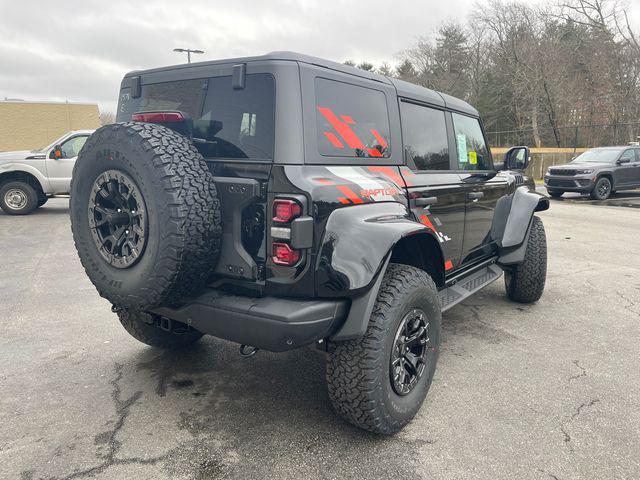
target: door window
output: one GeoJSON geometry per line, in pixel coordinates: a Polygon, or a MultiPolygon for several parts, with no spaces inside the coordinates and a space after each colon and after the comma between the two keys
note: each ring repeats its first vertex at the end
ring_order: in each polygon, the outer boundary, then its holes
{"type": "Polygon", "coordinates": [[[635,158],[634,151],[631,149],[627,149],[629,150],[625,150],[620,157],[620,160],[627,160],[630,162],[635,162],[635,158]]]}
{"type": "Polygon", "coordinates": [[[385,94],[381,91],[322,78],[315,78],[317,136],[318,147],[320,155],[338,157],[389,157],[391,152],[388,114],[385,94]]]}
{"type": "Polygon", "coordinates": [[[88,136],[76,136],[64,142],[61,146],[62,154],[62,158],[73,158],[77,156],[87,140],[88,136]]]}
{"type": "Polygon", "coordinates": [[[449,151],[445,115],[443,111],[407,102],[401,102],[401,110],[402,130],[405,155],[409,164],[413,163],[417,170],[450,170],[449,151]]]}
{"type": "Polygon", "coordinates": [[[481,126],[478,119],[455,113],[452,114],[453,119],[457,152],[458,168],[461,170],[489,170],[493,169],[490,153],[486,144],[481,126]]]}

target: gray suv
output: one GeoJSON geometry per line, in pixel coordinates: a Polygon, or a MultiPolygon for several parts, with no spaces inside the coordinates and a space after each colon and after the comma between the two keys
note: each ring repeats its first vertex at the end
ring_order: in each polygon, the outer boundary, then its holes
{"type": "Polygon", "coordinates": [[[588,193],[594,200],[604,200],[618,190],[640,188],[640,146],[620,146],[618,147],[605,147],[591,149],[579,155],[568,164],[550,167],[545,174],[544,183],[550,196],[557,198],[566,192],[588,193]]]}

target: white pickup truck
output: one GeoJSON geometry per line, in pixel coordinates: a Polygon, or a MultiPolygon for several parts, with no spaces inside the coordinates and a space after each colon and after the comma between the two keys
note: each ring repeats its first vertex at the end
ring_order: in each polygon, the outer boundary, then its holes
{"type": "Polygon", "coordinates": [[[87,139],[94,130],[71,131],[44,148],[28,151],[0,152],[0,208],[9,215],[22,215],[27,214],[46,203],[49,197],[59,194],[68,194],[70,190],[70,184],[72,172],[77,156],[87,139]]]}

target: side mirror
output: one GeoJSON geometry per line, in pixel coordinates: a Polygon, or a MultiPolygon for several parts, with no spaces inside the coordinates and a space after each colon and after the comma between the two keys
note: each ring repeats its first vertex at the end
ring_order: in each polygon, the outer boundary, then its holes
{"type": "Polygon", "coordinates": [[[504,159],[503,169],[508,170],[525,170],[530,162],[530,151],[528,147],[524,146],[518,146],[510,148],[505,154],[504,159]]]}
{"type": "Polygon", "coordinates": [[[55,145],[49,156],[49,158],[54,159],[59,159],[63,158],[63,155],[62,150],[60,145],[55,145]]]}
{"type": "Polygon", "coordinates": [[[630,163],[631,160],[628,158],[620,158],[622,159],[618,159],[616,162],[617,165],[621,165],[623,164],[630,163]]]}

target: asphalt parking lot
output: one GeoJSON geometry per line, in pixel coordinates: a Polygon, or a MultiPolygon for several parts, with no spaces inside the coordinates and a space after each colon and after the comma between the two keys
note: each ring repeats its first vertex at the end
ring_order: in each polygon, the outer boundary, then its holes
{"type": "Polygon", "coordinates": [[[548,233],[549,265],[546,293],[538,304],[525,306],[508,302],[501,280],[444,315],[442,353],[431,391],[417,418],[397,436],[385,439],[355,429],[333,415],[323,379],[323,354],[312,347],[279,355],[261,352],[251,359],[239,358],[236,345],[208,337],[188,352],[165,353],[146,347],[128,336],[85,276],[72,245],[66,199],[54,199],[30,217],[8,217],[0,212],[0,365],[0,479],[96,479],[324,478],[525,479],[640,478],[640,354],[640,212],[632,207],[600,205],[569,196],[563,201],[552,200],[551,210],[541,214],[548,233]]]}

